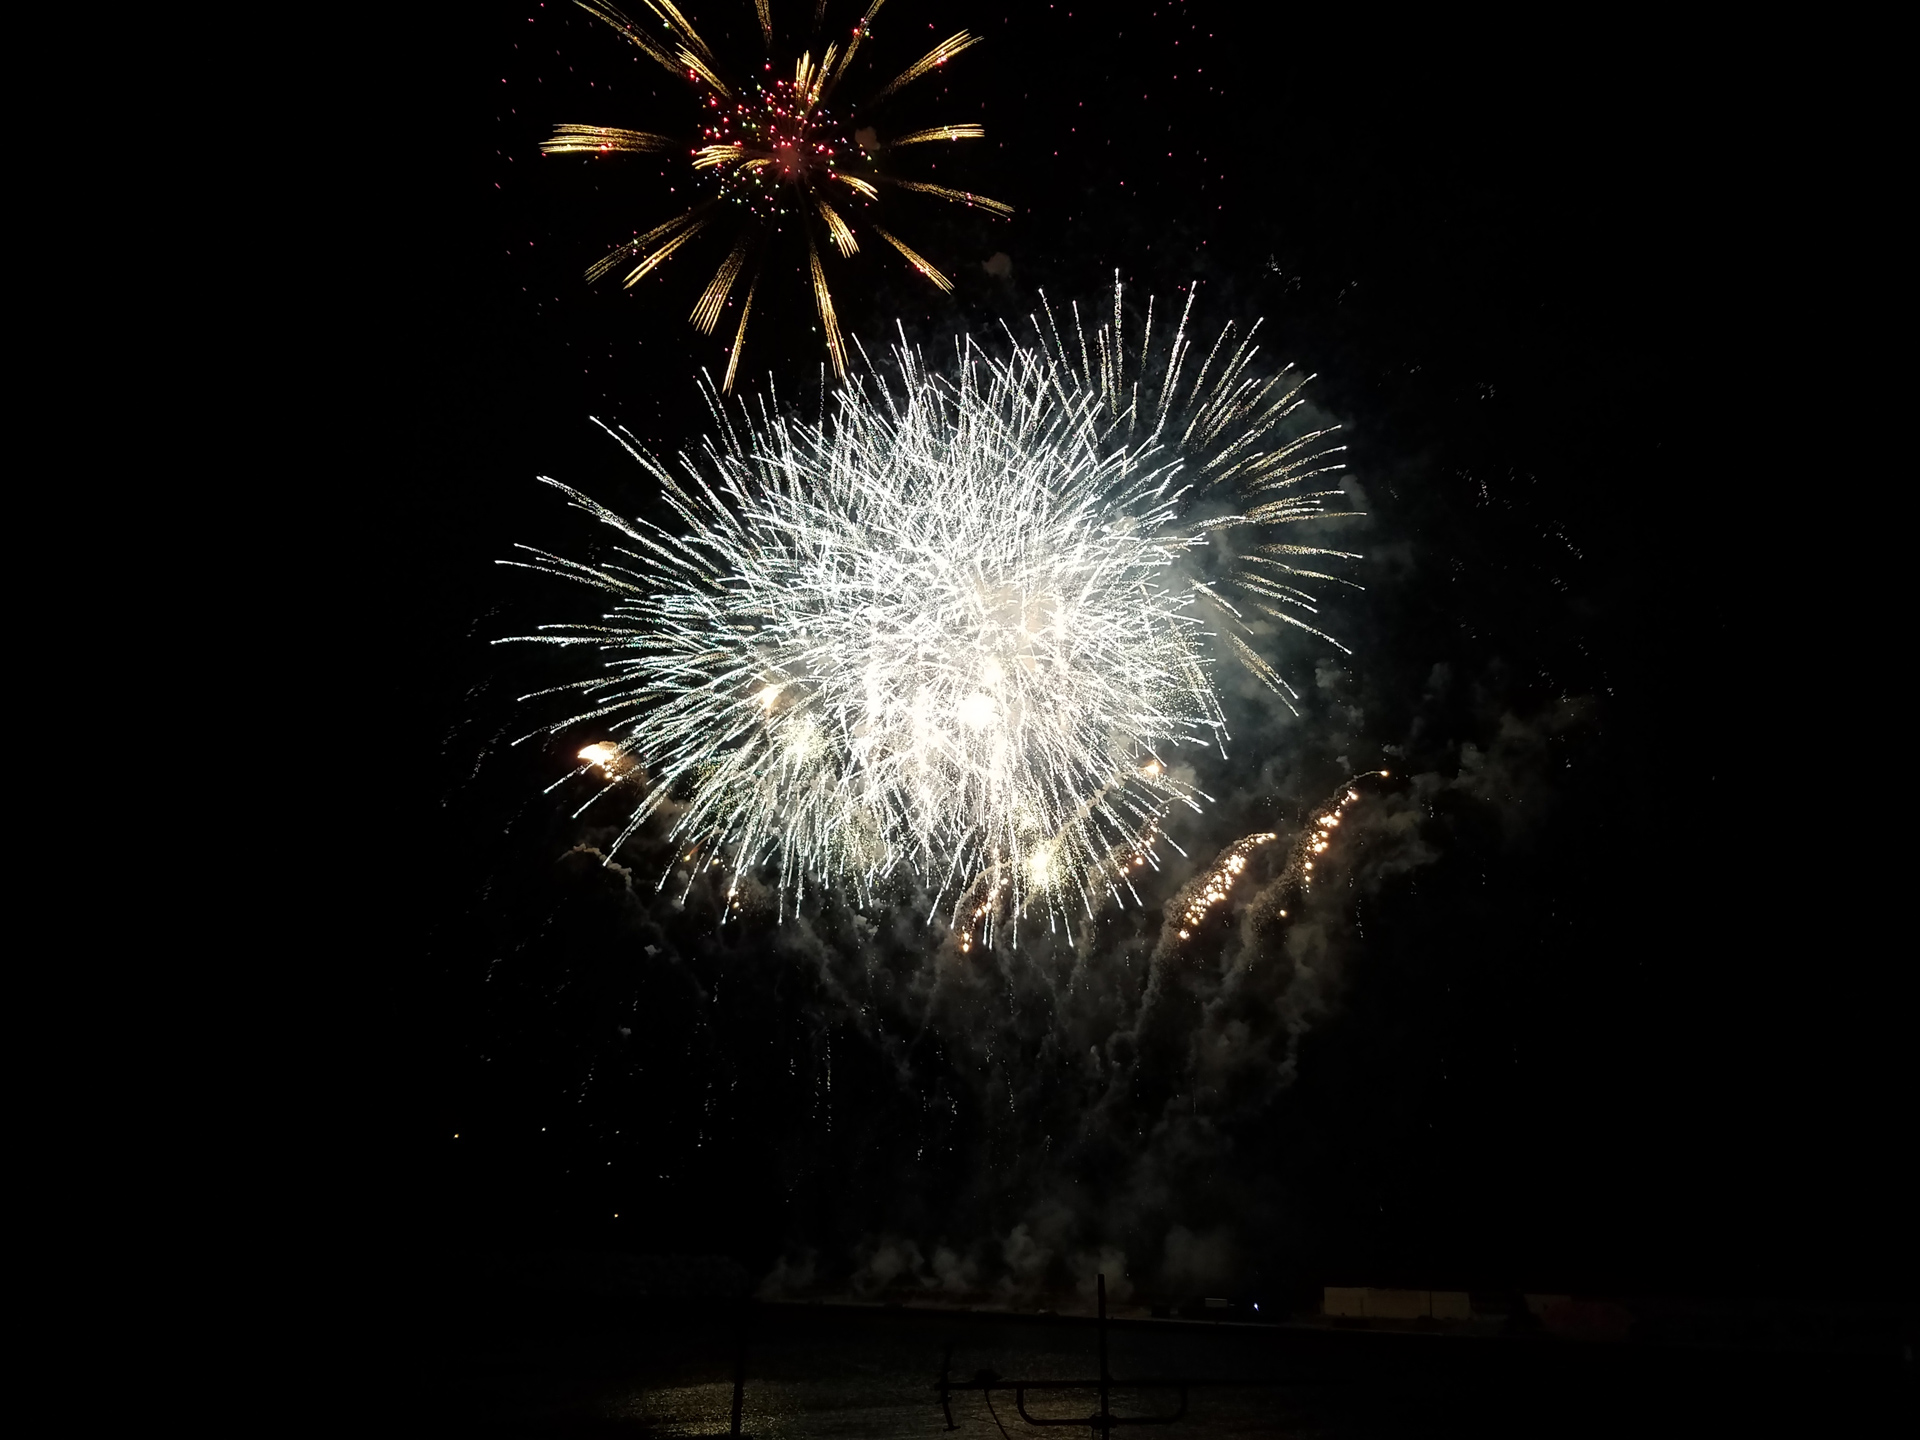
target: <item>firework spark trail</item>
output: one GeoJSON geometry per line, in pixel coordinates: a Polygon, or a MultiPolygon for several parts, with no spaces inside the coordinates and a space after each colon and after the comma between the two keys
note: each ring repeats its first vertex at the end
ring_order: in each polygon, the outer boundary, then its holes
{"type": "MultiPolygon", "coordinates": [[[[1178,940],[1188,940],[1216,905],[1223,904],[1253,851],[1280,838],[1273,831],[1248,835],[1223,850],[1206,872],[1188,883],[1176,903],[1179,907],[1178,940]]],[[[1313,812],[1313,822],[1296,840],[1274,883],[1297,885],[1302,891],[1311,888],[1316,856],[1326,853],[1348,806],[1361,799],[1355,786],[1363,779],[1375,776],[1387,778],[1389,771],[1364,771],[1351,776],[1313,812]]],[[[1281,908],[1276,914],[1284,918],[1288,912],[1281,908]]]]}
{"type": "MultiPolygon", "coordinates": [[[[626,435],[621,441],[659,484],[677,528],[621,518],[575,490],[548,480],[620,536],[609,559],[590,565],[522,547],[521,565],[583,582],[613,597],[599,626],[550,626],[518,639],[598,651],[601,672],[558,688],[582,707],[537,734],[595,723],[649,780],[614,847],[660,814],[676,849],[733,873],[769,869],[783,911],[811,886],[844,886],[865,901],[891,877],[906,874],[953,900],[952,926],[990,943],[996,922],[1044,909],[1050,924],[1132,893],[1128,875],[1152,859],[1168,810],[1207,802],[1177,763],[1184,746],[1226,747],[1226,721],[1212,681],[1219,635],[1286,702],[1284,682],[1235,630],[1254,636],[1225,596],[1301,559],[1345,555],[1312,545],[1268,546],[1262,569],[1198,579],[1225,525],[1217,509],[1222,454],[1233,460],[1238,492],[1266,507],[1285,494],[1281,523],[1322,518],[1333,491],[1295,488],[1332,465],[1324,431],[1293,435],[1302,377],[1246,380],[1244,363],[1187,378],[1189,302],[1168,343],[1154,346],[1151,304],[1137,350],[1105,323],[1090,336],[1043,305],[1031,340],[993,357],[965,339],[943,372],[905,345],[839,390],[832,415],[811,425],[784,414],[773,400],[730,404],[707,386],[714,431],[673,473],[626,435]]],[[[573,773],[615,773],[603,748],[573,773]]],[[[1298,607],[1311,601],[1271,586],[1250,592],[1298,607]]]]}
{"type": "MultiPolygon", "coordinates": [[[[738,221],[731,247],[702,293],[691,318],[699,330],[711,335],[742,273],[751,296],[777,236],[795,232],[806,245],[811,290],[835,377],[845,377],[846,359],[815,228],[819,226],[844,260],[860,252],[855,227],[867,224],[935,286],[950,291],[951,282],[916,252],[869,219],[883,183],[1007,218],[1013,207],[969,191],[881,174],[880,160],[903,147],[984,139],[984,127],[968,122],[929,127],[863,146],[862,133],[830,115],[824,105],[846,73],[885,0],[873,0],[844,44],[826,44],[817,62],[811,48],[794,61],[792,77],[728,85],[713,51],[671,0],[640,0],[651,18],[639,24],[607,0],[575,0],[580,7],[625,37],[642,52],[701,91],[705,116],[695,144],[646,131],[564,123],[539,147],[545,155],[655,153],[685,148],[697,177],[712,179],[714,192],[700,206],[621,245],[586,271],[590,283],[633,261],[623,283],[630,288],[656,270],[698,234],[725,219],[738,221]]],[[[863,114],[981,41],[963,30],[935,46],[858,108],[863,114]]],[[[730,392],[746,336],[749,305],[743,303],[721,389],[730,392]]],[[[769,0],[755,0],[757,25],[769,53],[775,37],[769,0]]],[[[819,32],[825,13],[824,0],[814,10],[813,29],[819,32]]]]}

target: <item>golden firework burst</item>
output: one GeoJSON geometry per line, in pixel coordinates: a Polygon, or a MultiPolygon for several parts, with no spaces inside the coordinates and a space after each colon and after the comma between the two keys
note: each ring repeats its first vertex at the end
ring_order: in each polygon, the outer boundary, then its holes
{"type": "MultiPolygon", "coordinates": [[[[770,57],[761,78],[729,84],[711,48],[671,0],[641,0],[649,20],[639,24],[606,0],[574,0],[580,7],[618,32],[649,58],[690,82],[701,95],[702,124],[693,142],[647,131],[564,123],[540,147],[544,154],[686,153],[696,175],[712,189],[685,211],[627,241],[587,269],[590,283],[628,265],[623,285],[632,288],[703,231],[723,227],[732,234],[727,250],[693,308],[690,320],[703,334],[712,334],[735,291],[745,284],[721,390],[732,390],[755,295],[773,237],[796,231],[804,241],[814,306],[834,374],[845,376],[846,353],[821,252],[829,247],[844,260],[859,253],[862,228],[886,244],[939,290],[951,291],[952,281],[921,255],[869,217],[885,187],[915,191],[1006,218],[1013,207],[971,192],[891,175],[883,168],[889,156],[909,147],[984,138],[983,126],[965,122],[919,129],[882,142],[872,128],[854,126],[880,103],[979,42],[965,29],[940,42],[843,119],[827,105],[866,40],[885,0],[872,0],[846,40],[804,50],[787,74],[777,73],[770,57]]],[[[770,0],[755,0],[758,27],[769,58],[775,42],[770,0]]],[[[826,3],[816,0],[812,26],[817,43],[826,3]]]]}

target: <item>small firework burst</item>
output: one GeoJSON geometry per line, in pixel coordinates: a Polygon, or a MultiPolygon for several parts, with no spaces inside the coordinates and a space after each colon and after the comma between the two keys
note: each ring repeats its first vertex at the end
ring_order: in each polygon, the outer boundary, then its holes
{"type": "MultiPolygon", "coordinates": [[[[586,271],[591,282],[627,266],[623,284],[631,288],[705,231],[724,231],[727,247],[689,317],[698,330],[712,335],[735,292],[745,284],[721,390],[732,391],[757,290],[774,239],[790,235],[803,244],[814,306],[835,377],[845,376],[848,358],[822,256],[831,251],[845,261],[860,253],[862,233],[883,243],[939,290],[952,290],[944,273],[874,219],[884,189],[905,189],[1007,218],[1013,208],[995,199],[891,173],[892,158],[911,147],[984,138],[979,123],[946,124],[899,134],[883,142],[863,121],[886,99],[979,42],[964,29],[938,44],[863,103],[842,116],[828,103],[871,31],[884,0],[873,0],[846,40],[808,49],[777,77],[770,59],[761,78],[748,83],[724,79],[715,53],[671,0],[642,0],[649,22],[640,25],[606,0],[575,0],[652,59],[687,80],[702,96],[698,134],[691,142],[655,132],[565,123],[540,147],[545,154],[683,153],[697,177],[711,182],[708,195],[681,213],[628,240],[586,271]]],[[[756,11],[768,55],[775,45],[771,9],[759,0],[756,11]]],[[[826,9],[823,2],[814,8],[815,45],[826,9]]]]}

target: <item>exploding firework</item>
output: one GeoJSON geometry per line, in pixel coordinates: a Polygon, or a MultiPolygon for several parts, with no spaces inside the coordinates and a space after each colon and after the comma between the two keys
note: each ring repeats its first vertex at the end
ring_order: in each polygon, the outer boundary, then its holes
{"type": "Polygon", "coordinates": [[[964,340],[944,373],[903,343],[887,372],[870,369],[840,389],[829,417],[807,424],[772,402],[727,403],[708,385],[714,434],[673,472],[623,435],[679,519],[673,529],[619,517],[581,493],[549,480],[619,536],[608,558],[589,564],[530,549],[518,564],[590,584],[613,598],[598,626],[550,626],[522,639],[598,651],[602,669],[565,687],[583,707],[536,734],[592,723],[615,736],[582,752],[578,775],[615,776],[632,760],[648,779],[614,849],[657,814],[689,870],[772,871],[783,908],[812,885],[844,887],[863,900],[903,873],[931,890],[964,945],[1037,908],[1052,922],[1134,893],[1130,875],[1154,861],[1170,808],[1204,804],[1181,753],[1228,742],[1214,677],[1219,649],[1237,658],[1289,706],[1294,692],[1254,647],[1242,605],[1321,637],[1303,581],[1335,578],[1305,565],[1349,553],[1270,539],[1277,527],[1341,515],[1309,481],[1339,467],[1325,429],[1301,431],[1302,378],[1290,368],[1257,376],[1253,338],[1228,327],[1204,354],[1187,339],[1191,296],[1170,336],[1156,342],[1152,303],[1130,347],[1117,282],[1112,319],[1089,334],[1075,306],[1065,325],[1044,305],[1030,340],[993,356],[964,340]]]}
{"type": "MultiPolygon", "coordinates": [[[[859,253],[861,232],[886,244],[939,290],[952,290],[951,282],[936,267],[871,217],[884,188],[905,189],[1006,217],[1012,207],[977,194],[888,173],[889,162],[907,147],[984,138],[984,127],[973,123],[947,124],[895,135],[883,143],[872,129],[854,125],[892,95],[979,42],[964,29],[940,43],[843,118],[827,105],[867,38],[884,0],[873,0],[846,40],[800,54],[789,78],[784,74],[743,83],[722,79],[714,52],[670,0],[642,0],[653,23],[642,26],[605,0],[575,0],[583,9],[615,29],[653,60],[692,83],[703,99],[699,134],[693,142],[653,132],[565,123],[540,147],[545,154],[683,153],[711,188],[705,199],[618,247],[586,271],[590,282],[630,264],[623,283],[630,289],[703,231],[725,229],[729,246],[693,308],[691,322],[711,335],[744,276],[745,286],[721,391],[732,391],[757,288],[774,237],[790,233],[804,243],[812,297],[835,376],[845,376],[846,352],[821,254],[830,248],[845,260],[859,253]]],[[[769,0],[757,0],[758,23],[769,55],[775,43],[769,0]]],[[[814,6],[814,30],[824,21],[825,3],[814,6]]]]}

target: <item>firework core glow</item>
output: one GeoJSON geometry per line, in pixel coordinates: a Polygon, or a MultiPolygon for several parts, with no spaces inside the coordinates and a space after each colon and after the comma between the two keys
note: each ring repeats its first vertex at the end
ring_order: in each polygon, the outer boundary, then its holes
{"type": "Polygon", "coordinates": [[[549,626],[517,639],[596,651],[595,674],[560,687],[579,707],[536,735],[591,727],[612,737],[580,749],[575,774],[603,781],[592,801],[624,794],[633,808],[609,854],[657,815],[689,876],[721,866],[732,905],[743,874],[763,874],[784,911],[812,887],[844,889],[863,901],[899,879],[924,888],[964,949],[1030,912],[1054,923],[1133,893],[1131,872],[1155,862],[1169,810],[1206,805],[1182,754],[1229,743],[1214,676],[1229,656],[1290,707],[1293,693],[1254,645],[1277,631],[1260,616],[1319,635],[1307,581],[1337,578],[1303,566],[1348,553],[1272,540],[1276,527],[1340,515],[1308,481],[1338,467],[1335,449],[1297,417],[1306,376],[1252,371],[1257,346],[1229,328],[1205,351],[1187,338],[1191,298],[1170,335],[1155,337],[1153,312],[1127,319],[1117,281],[1111,318],[1090,331],[1078,311],[1035,315],[1032,338],[988,352],[964,337],[942,369],[902,342],[886,366],[858,369],[808,424],[768,397],[731,403],[706,386],[713,430],[673,471],[619,431],[678,519],[672,528],[620,517],[583,494],[548,480],[618,536],[592,564],[528,549],[514,563],[586,583],[611,597],[598,624],[549,626]]]}

